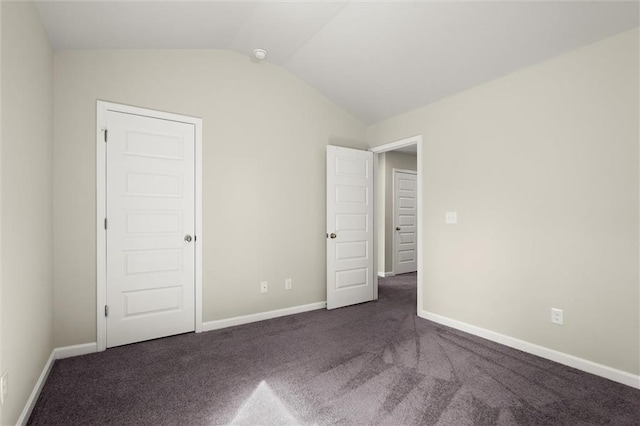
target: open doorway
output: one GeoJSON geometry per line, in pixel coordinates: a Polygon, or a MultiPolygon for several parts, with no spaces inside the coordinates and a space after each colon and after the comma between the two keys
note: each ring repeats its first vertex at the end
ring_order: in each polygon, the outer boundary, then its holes
{"type": "MultiPolygon", "coordinates": [[[[422,136],[417,136],[392,142],[370,149],[375,155],[374,167],[376,172],[375,239],[374,243],[377,277],[387,280],[391,277],[403,278],[403,281],[415,279],[417,290],[417,314],[422,310],[422,243],[421,234],[423,229],[421,220],[422,206],[421,178],[422,174],[422,136]]],[[[376,299],[378,289],[376,284],[376,299]]]]}
{"type": "Polygon", "coordinates": [[[379,181],[376,188],[377,194],[376,213],[379,219],[377,230],[379,235],[378,244],[378,277],[388,277],[417,271],[417,156],[416,152],[398,151],[391,151],[378,155],[377,174],[379,181]]]}

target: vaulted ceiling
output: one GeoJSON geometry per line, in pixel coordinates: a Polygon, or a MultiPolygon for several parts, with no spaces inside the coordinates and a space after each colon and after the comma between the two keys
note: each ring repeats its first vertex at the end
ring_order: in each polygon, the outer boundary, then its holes
{"type": "Polygon", "coordinates": [[[230,49],[249,56],[255,48],[267,49],[269,61],[284,67],[367,124],[380,121],[582,46],[639,26],[639,2],[539,2],[504,1],[472,2],[418,1],[407,2],[317,1],[254,2],[182,1],[44,1],[37,4],[54,49],[230,49]]]}

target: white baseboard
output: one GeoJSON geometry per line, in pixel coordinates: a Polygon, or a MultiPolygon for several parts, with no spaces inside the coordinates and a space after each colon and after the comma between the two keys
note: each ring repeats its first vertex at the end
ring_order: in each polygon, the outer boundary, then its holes
{"type": "Polygon", "coordinates": [[[48,377],[55,360],[97,352],[97,343],[89,343],[87,344],[83,344],[71,346],[56,348],[53,349],[34,387],[16,424],[21,426],[26,424],[31,414],[39,396],[48,377]]]}
{"type": "Polygon", "coordinates": [[[52,367],[55,360],[55,349],[50,355],[36,383],[18,420],[16,425],[26,425],[44,385],[47,379],[52,367]]]}
{"type": "Polygon", "coordinates": [[[276,310],[236,317],[225,319],[206,322],[203,323],[203,331],[211,331],[224,328],[251,323],[271,319],[289,315],[301,313],[326,308],[326,302],[318,302],[314,303],[276,310]]]}
{"type": "Polygon", "coordinates": [[[55,359],[62,359],[77,356],[93,353],[97,352],[97,343],[93,342],[94,343],[89,343],[76,345],[57,348],[54,349],[55,359]]]}
{"type": "Polygon", "coordinates": [[[396,275],[395,274],[393,271],[385,272],[378,271],[378,276],[384,278],[388,277],[392,277],[396,275]]]}
{"type": "MultiPolygon", "coordinates": [[[[565,365],[635,388],[640,389],[640,375],[636,375],[538,345],[489,330],[427,311],[421,309],[419,317],[474,335],[565,365]]],[[[29,418],[50,372],[55,360],[97,352],[97,342],[89,343],[57,348],[53,349],[33,390],[18,420],[17,425],[25,425],[29,418]]],[[[298,306],[277,310],[213,321],[203,323],[203,331],[209,331],[300,313],[326,308],[326,301],[311,304],[298,306]]]]}
{"type": "Polygon", "coordinates": [[[568,366],[635,388],[640,389],[640,375],[636,375],[601,364],[518,339],[460,321],[437,314],[422,310],[419,315],[422,318],[493,341],[512,348],[528,353],[568,366]]]}

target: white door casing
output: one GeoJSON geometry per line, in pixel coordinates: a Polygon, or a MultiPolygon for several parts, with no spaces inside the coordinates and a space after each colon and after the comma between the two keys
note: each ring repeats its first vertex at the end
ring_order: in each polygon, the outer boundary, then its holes
{"type": "Polygon", "coordinates": [[[417,210],[417,231],[418,235],[417,242],[417,251],[419,254],[417,265],[417,314],[424,317],[423,294],[423,290],[425,285],[424,278],[424,238],[420,237],[421,233],[424,234],[423,215],[420,213],[424,211],[424,201],[422,183],[422,178],[424,175],[424,165],[423,154],[424,150],[422,136],[416,135],[407,138],[387,143],[369,149],[375,154],[379,154],[396,150],[413,145],[417,147],[417,210]]]}
{"type": "Polygon", "coordinates": [[[373,156],[371,152],[333,146],[327,146],[327,308],[332,309],[373,300],[374,296],[373,222],[374,211],[373,194],[373,156]]]}
{"type": "Polygon", "coordinates": [[[197,119],[118,105],[98,102],[99,127],[98,152],[99,173],[104,172],[104,178],[98,181],[98,224],[103,226],[98,232],[98,350],[125,344],[192,331],[201,331],[201,233],[201,175],[198,169],[201,147],[201,121],[197,119]],[[105,222],[99,220],[102,211],[105,222]]]}
{"type": "Polygon", "coordinates": [[[393,230],[394,234],[393,249],[394,274],[399,274],[417,271],[417,177],[416,172],[407,170],[401,170],[393,169],[393,230]]]}

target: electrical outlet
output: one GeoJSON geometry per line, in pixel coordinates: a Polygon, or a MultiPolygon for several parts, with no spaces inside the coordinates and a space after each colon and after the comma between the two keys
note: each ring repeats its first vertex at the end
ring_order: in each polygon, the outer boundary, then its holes
{"type": "Polygon", "coordinates": [[[293,279],[289,278],[285,280],[285,290],[291,290],[292,288],[292,280],[293,279]]]}
{"type": "Polygon", "coordinates": [[[559,325],[563,325],[563,309],[551,308],[551,323],[559,325]]]}
{"type": "Polygon", "coordinates": [[[267,281],[263,281],[261,282],[260,283],[260,292],[263,293],[268,293],[268,283],[267,281]]]}
{"type": "Polygon", "coordinates": [[[9,371],[5,370],[0,378],[0,404],[3,404],[6,399],[7,399],[8,395],[8,372],[9,371]]]}

